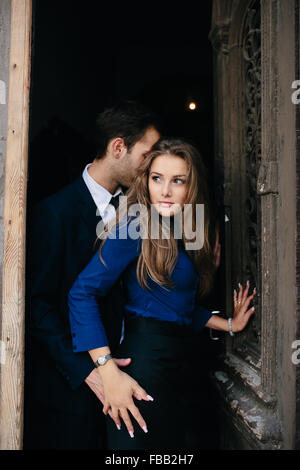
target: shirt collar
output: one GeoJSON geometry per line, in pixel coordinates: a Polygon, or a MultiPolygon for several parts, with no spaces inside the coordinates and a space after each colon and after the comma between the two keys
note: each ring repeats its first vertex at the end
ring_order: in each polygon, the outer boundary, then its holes
{"type": "Polygon", "coordinates": [[[104,212],[109,204],[111,200],[111,198],[120,194],[123,194],[122,188],[119,186],[113,195],[101,185],[94,180],[90,175],[88,171],[88,167],[92,165],[89,163],[85,168],[83,172],[82,176],[93,198],[100,211],[100,212],[104,212]]]}

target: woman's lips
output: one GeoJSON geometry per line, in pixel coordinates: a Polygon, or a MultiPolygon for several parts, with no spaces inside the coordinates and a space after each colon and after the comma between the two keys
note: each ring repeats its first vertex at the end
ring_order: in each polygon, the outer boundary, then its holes
{"type": "Polygon", "coordinates": [[[173,205],[174,204],[173,202],[169,202],[159,201],[159,204],[163,207],[169,207],[173,205]]]}

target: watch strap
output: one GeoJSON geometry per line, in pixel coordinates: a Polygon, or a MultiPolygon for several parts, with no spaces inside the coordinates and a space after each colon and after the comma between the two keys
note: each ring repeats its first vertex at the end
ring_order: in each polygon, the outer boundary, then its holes
{"type": "Polygon", "coordinates": [[[108,360],[112,358],[112,355],[110,354],[105,355],[99,356],[99,357],[94,363],[95,366],[97,367],[105,365],[108,360]]]}

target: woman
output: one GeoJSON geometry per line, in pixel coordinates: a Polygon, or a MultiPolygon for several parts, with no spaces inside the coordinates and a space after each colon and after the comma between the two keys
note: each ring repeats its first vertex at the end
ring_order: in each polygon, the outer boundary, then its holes
{"type": "Polygon", "coordinates": [[[215,269],[215,256],[210,242],[213,227],[204,165],[196,149],[190,144],[179,139],[161,139],[148,154],[132,186],[127,193],[128,215],[121,204],[119,210],[120,222],[107,232],[101,248],[77,279],[69,294],[70,318],[74,351],[88,351],[97,366],[103,382],[105,398],[103,412],[107,415],[108,449],[184,449],[189,447],[186,432],[187,419],[196,414],[189,404],[188,396],[192,391],[193,378],[197,373],[193,360],[197,355],[195,339],[204,326],[234,334],[245,327],[254,310],[248,308],[256,292],[249,296],[249,282],[244,290],[241,285],[238,293],[234,291],[235,308],[232,319],[226,320],[199,306],[198,297],[206,295],[212,288],[215,269]],[[104,296],[121,275],[128,295],[125,310],[125,331],[124,336],[115,357],[132,357],[131,363],[123,373],[110,358],[110,350],[97,301],[97,296],[104,296]],[[204,206],[204,216],[197,210],[204,206]],[[130,217],[130,211],[136,212],[134,217],[130,217]]]}

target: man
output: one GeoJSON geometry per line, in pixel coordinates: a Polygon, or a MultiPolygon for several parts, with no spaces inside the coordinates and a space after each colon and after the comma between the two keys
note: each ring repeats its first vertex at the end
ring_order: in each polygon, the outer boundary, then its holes
{"type": "MultiPolygon", "coordinates": [[[[27,362],[25,388],[25,418],[24,449],[82,449],[105,448],[105,424],[102,409],[102,385],[89,354],[73,352],[68,316],[67,295],[76,278],[98,248],[96,241],[96,227],[100,220],[99,214],[105,224],[114,214],[114,207],[122,190],[130,185],[146,154],[159,137],[157,118],[137,103],[128,101],[103,111],[97,121],[97,133],[96,137],[97,153],[95,159],[84,170],[83,174],[70,185],[40,202],[35,208],[29,228],[28,259],[28,306],[27,310],[29,337],[27,341],[27,351],[29,358],[27,362]]],[[[101,301],[101,312],[113,352],[120,340],[122,323],[122,292],[120,284],[113,288],[107,297],[101,301]]],[[[126,366],[131,361],[127,358],[116,360],[119,366],[126,366]]]]}

